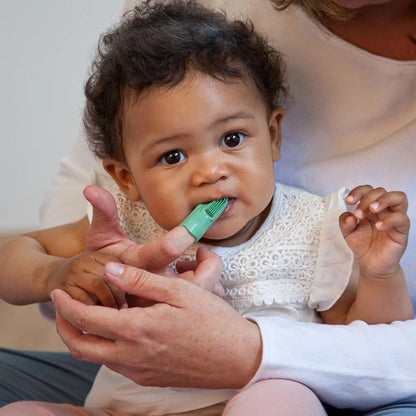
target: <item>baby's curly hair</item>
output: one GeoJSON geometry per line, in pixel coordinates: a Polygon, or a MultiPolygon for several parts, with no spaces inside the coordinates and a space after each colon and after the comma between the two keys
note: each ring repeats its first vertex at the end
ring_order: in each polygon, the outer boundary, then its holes
{"type": "Polygon", "coordinates": [[[125,15],[120,24],[100,38],[97,55],[92,66],[92,73],[85,85],[86,104],[84,114],[84,124],[90,149],[101,159],[114,158],[125,162],[122,139],[123,128],[122,123],[123,104],[127,93],[132,91],[138,97],[148,88],[154,86],[174,86],[181,82],[189,70],[195,70],[226,82],[231,79],[252,79],[267,107],[271,110],[279,104],[286,94],[282,56],[255,32],[251,23],[240,21],[229,21],[223,13],[206,8],[194,0],[173,0],[167,1],[149,0],[125,15]]]}

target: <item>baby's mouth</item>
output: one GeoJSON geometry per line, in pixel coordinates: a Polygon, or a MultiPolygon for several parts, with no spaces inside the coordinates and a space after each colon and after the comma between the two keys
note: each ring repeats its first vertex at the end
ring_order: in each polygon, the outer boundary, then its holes
{"type": "Polygon", "coordinates": [[[204,204],[208,204],[212,202],[219,201],[226,198],[229,201],[236,198],[232,198],[227,196],[220,196],[222,197],[218,197],[210,199],[206,199],[200,202],[193,207],[193,210],[196,206],[204,204]]]}
{"type": "Polygon", "coordinates": [[[225,209],[221,215],[220,217],[221,217],[227,214],[232,208],[236,200],[236,198],[234,198],[228,197],[228,203],[225,209]]]}
{"type": "Polygon", "coordinates": [[[214,199],[209,199],[199,203],[192,208],[191,213],[197,207],[200,205],[206,205],[216,201],[219,201],[223,199],[227,199],[227,205],[223,212],[221,214],[219,218],[220,218],[225,214],[230,211],[236,199],[237,198],[223,196],[225,197],[222,197],[214,199]]]}

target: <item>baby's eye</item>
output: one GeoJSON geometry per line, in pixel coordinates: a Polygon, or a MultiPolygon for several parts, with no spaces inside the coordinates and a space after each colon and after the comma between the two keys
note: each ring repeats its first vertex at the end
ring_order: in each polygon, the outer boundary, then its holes
{"type": "Polygon", "coordinates": [[[222,139],[221,142],[221,146],[226,147],[230,147],[230,148],[239,146],[244,141],[245,137],[246,136],[242,133],[236,132],[226,134],[222,139]]]}
{"type": "Polygon", "coordinates": [[[165,165],[171,165],[176,164],[183,160],[185,156],[181,151],[177,150],[173,150],[166,153],[160,158],[160,162],[165,165]]]}

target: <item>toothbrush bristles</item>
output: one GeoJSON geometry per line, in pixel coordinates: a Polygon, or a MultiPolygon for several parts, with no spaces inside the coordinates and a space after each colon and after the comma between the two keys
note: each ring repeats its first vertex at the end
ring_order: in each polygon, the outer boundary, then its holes
{"type": "Polygon", "coordinates": [[[228,202],[228,198],[224,198],[220,200],[213,201],[207,205],[206,212],[209,216],[214,217],[219,211],[224,209],[226,206],[228,202]]]}

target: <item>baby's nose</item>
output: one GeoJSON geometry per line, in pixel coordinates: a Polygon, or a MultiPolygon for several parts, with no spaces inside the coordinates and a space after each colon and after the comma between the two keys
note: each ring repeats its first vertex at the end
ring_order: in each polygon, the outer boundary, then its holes
{"type": "Polygon", "coordinates": [[[225,162],[219,157],[215,157],[211,156],[203,159],[196,162],[195,169],[193,173],[193,185],[198,186],[205,184],[214,183],[220,180],[226,179],[229,175],[229,171],[225,162]]]}

